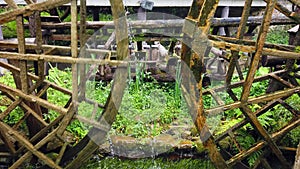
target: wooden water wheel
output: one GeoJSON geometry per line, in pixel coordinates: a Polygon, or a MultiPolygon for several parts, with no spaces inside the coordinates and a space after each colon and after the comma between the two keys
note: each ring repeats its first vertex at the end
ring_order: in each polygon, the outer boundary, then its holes
{"type": "MultiPolygon", "coordinates": [[[[199,132],[204,145],[208,150],[210,159],[217,168],[229,168],[239,165],[245,166],[241,161],[258,150],[264,151],[255,166],[262,164],[265,168],[270,166],[266,157],[271,153],[278,158],[283,168],[290,168],[291,164],[287,161],[277,141],[300,124],[299,111],[290,106],[285,100],[295,94],[299,94],[298,75],[299,67],[292,63],[300,57],[296,51],[296,47],[300,41],[297,33],[294,43],[289,46],[266,44],[265,42],[274,9],[291,19],[294,23],[299,24],[299,14],[288,9],[275,0],[266,1],[264,16],[256,42],[243,39],[251,6],[252,0],[246,0],[236,38],[229,38],[210,35],[211,21],[218,4],[218,0],[207,1],[203,0],[193,0],[189,13],[185,20],[185,24],[193,24],[192,28],[183,26],[183,45],[182,60],[189,65],[199,83],[197,87],[200,92],[200,98],[204,95],[211,95],[219,105],[209,109],[204,109],[203,100],[199,99],[197,113],[191,116],[196,117],[195,124],[199,132]],[[202,90],[202,80],[204,57],[210,49],[200,38],[201,33],[208,36],[212,45],[217,48],[224,49],[231,53],[229,66],[224,86],[202,90]],[[243,120],[216,137],[210,133],[206,124],[205,114],[232,110],[239,109],[244,116],[243,120]],[[254,128],[257,134],[261,139],[247,149],[239,149],[239,153],[233,154],[229,153],[225,156],[220,142],[228,138],[239,148],[239,143],[235,135],[237,130],[243,127],[249,123],[254,128]],[[293,116],[288,124],[273,133],[268,133],[257,118],[277,105],[283,105],[293,116]],[[287,59],[286,68],[260,77],[255,77],[262,55],[270,55],[287,59]],[[281,89],[255,97],[250,94],[252,83],[269,79],[273,79],[284,85],[281,89]],[[251,64],[245,79],[240,75],[240,82],[232,82],[232,77],[236,68],[239,70],[239,52],[255,53],[251,59],[251,64]],[[217,92],[225,90],[234,102],[224,103],[217,92]],[[241,88],[242,92],[241,96],[238,96],[232,91],[236,88],[241,88]],[[260,108],[254,111],[250,107],[255,104],[259,104],[260,108]],[[292,75],[287,78],[283,78],[283,74],[292,75]],[[196,53],[190,47],[201,51],[196,53]]],[[[17,24],[18,44],[4,42],[0,43],[1,48],[18,48],[18,53],[14,52],[0,51],[1,58],[9,59],[8,63],[0,62],[0,66],[9,70],[13,73],[16,87],[0,83],[1,104],[5,102],[5,110],[0,113],[0,134],[3,146],[0,153],[2,157],[8,157],[13,160],[10,168],[17,168],[34,156],[52,168],[78,168],[91,157],[105,137],[107,130],[95,127],[90,131],[91,135],[86,136],[75,146],[69,146],[69,142],[63,137],[67,126],[76,115],[78,100],[85,100],[84,83],[78,84],[78,77],[85,77],[84,70],[78,75],[78,64],[103,64],[102,60],[78,58],[77,15],[77,1],[71,0],[50,0],[38,3],[27,1],[26,7],[18,7],[13,0],[4,0],[13,9],[0,15],[0,24],[6,23],[15,20],[17,24]],[[65,47],[46,45],[42,45],[42,32],[39,12],[57,7],[71,2],[71,47],[65,47]],[[44,68],[44,63],[52,61],[72,64],[73,83],[71,91],[49,82],[45,79],[44,68]],[[34,15],[36,27],[36,44],[29,45],[25,43],[24,28],[24,17],[34,15]],[[69,97],[69,101],[62,106],[48,101],[45,94],[49,89],[59,91],[69,97]],[[59,142],[57,158],[52,159],[47,156],[47,146],[54,141],[59,142]],[[8,124],[6,118],[12,114],[17,107],[23,111],[20,119],[13,124],[8,124]],[[58,116],[52,121],[45,120],[42,115],[49,110],[57,112],[58,116]],[[70,51],[72,57],[51,55],[55,50],[70,51]],[[36,74],[29,73],[27,63],[33,60],[36,64],[36,74]],[[26,53],[29,49],[35,53],[26,53]],[[24,123],[26,127],[21,127],[24,123]]],[[[122,0],[110,0],[116,29],[117,53],[117,59],[122,60],[128,56],[127,21],[119,18],[126,16],[122,0]]],[[[115,75],[118,83],[114,83],[109,96],[104,106],[104,110],[98,121],[104,121],[110,125],[114,122],[119,107],[115,103],[121,102],[124,89],[124,83],[127,77],[120,73],[115,75]],[[111,92],[117,95],[118,100],[113,100],[111,92]]],[[[86,12],[85,8],[86,0],[80,0],[80,12],[81,16],[79,38],[82,45],[85,41],[85,20],[86,12]]],[[[294,5],[300,6],[299,2],[295,0],[289,0],[294,5]]],[[[186,89],[194,86],[181,86],[186,89]]],[[[106,62],[110,64],[117,64],[117,62],[106,62]]],[[[99,105],[95,102],[90,101],[94,105],[99,105]]]]}

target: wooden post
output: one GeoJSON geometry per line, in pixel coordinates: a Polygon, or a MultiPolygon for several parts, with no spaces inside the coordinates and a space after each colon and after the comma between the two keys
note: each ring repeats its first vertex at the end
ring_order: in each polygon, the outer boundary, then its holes
{"type": "MultiPolygon", "coordinates": [[[[222,36],[227,36],[225,35],[230,36],[228,33],[229,33],[228,28],[229,27],[220,27],[219,30],[219,35],[222,36]]],[[[223,8],[222,11],[221,18],[228,18],[229,16],[229,6],[227,6],[223,8]]]]}
{"type": "MultiPolygon", "coordinates": [[[[81,57],[84,57],[85,59],[86,51],[85,44],[87,39],[86,32],[86,16],[87,12],[86,5],[86,0],[80,0],[80,43],[81,57]]],[[[80,93],[79,98],[80,101],[84,99],[85,97],[85,93],[86,83],[85,79],[86,73],[86,65],[84,64],[79,64],[80,80],[80,85],[79,89],[80,93]]]]}
{"type": "MultiPolygon", "coordinates": [[[[78,45],[77,38],[78,40],[77,29],[77,0],[72,0],[71,3],[71,41],[71,52],[72,58],[77,58],[78,52],[78,45]]],[[[77,106],[78,96],[78,78],[77,69],[77,65],[78,64],[74,63],[72,65],[72,100],[75,107],[77,106]]]]}

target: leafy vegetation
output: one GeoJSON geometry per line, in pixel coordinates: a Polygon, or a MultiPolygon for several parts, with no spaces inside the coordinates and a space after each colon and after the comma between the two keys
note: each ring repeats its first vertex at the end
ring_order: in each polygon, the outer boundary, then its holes
{"type": "Polygon", "coordinates": [[[180,90],[178,86],[178,80],[176,84],[164,83],[160,84],[151,79],[155,82],[144,82],[143,79],[147,77],[149,79],[150,78],[149,74],[142,72],[144,71],[140,68],[144,66],[137,63],[136,72],[136,77],[134,81],[131,79],[128,80],[128,85],[125,92],[121,105],[120,111],[115,122],[112,126],[116,133],[134,137],[139,138],[151,137],[159,135],[169,127],[168,125],[178,119],[179,116],[185,116],[185,118],[190,118],[187,112],[183,110],[181,103],[181,94],[180,90]]]}
{"type": "Polygon", "coordinates": [[[129,160],[123,160],[116,158],[106,158],[100,160],[96,159],[88,162],[87,165],[84,165],[83,169],[95,169],[93,168],[110,169],[114,168],[123,169],[128,169],[126,168],[135,169],[181,169],[183,168],[188,169],[201,168],[210,169],[214,169],[214,168],[213,164],[209,161],[205,159],[183,159],[176,161],[161,159],[154,159],[156,160],[151,159],[129,160]]]}
{"type": "MultiPolygon", "coordinates": [[[[288,44],[289,40],[289,33],[286,31],[292,27],[288,26],[280,26],[276,25],[278,26],[271,26],[268,33],[266,38],[266,42],[276,44],[288,44]]],[[[257,39],[257,33],[254,37],[254,39],[257,39]]]]}

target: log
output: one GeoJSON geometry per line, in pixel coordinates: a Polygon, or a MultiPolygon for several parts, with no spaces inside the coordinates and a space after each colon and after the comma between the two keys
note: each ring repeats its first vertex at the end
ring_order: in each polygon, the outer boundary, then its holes
{"type": "MultiPolygon", "coordinates": [[[[134,21],[130,21],[130,26],[134,29],[152,29],[157,28],[155,29],[170,28],[178,28],[182,27],[184,23],[184,19],[175,19],[171,20],[145,20],[147,21],[140,20],[134,21]]],[[[230,17],[228,18],[213,18],[211,21],[211,26],[213,27],[226,26],[238,26],[241,21],[241,17],[230,17]]],[[[105,26],[105,28],[109,29],[113,29],[114,25],[113,21],[88,21],[85,26],[89,29],[99,29],[105,26]]],[[[70,22],[56,23],[51,23],[46,22],[42,23],[42,28],[47,29],[66,29],[70,28],[71,24],[70,22]]],[[[292,20],[286,17],[273,17],[271,23],[271,25],[279,25],[294,24],[296,23],[292,20]]],[[[251,16],[247,21],[247,25],[260,25],[264,17],[260,16],[251,16]]],[[[28,27],[28,24],[25,24],[25,27],[28,27]]],[[[1,19],[0,22],[1,24],[1,19]]]]}

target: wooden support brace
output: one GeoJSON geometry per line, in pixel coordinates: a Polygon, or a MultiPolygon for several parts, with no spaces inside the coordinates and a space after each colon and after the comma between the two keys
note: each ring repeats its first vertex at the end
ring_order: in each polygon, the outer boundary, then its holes
{"type": "MultiPolygon", "coordinates": [[[[56,84],[45,80],[44,83],[45,83],[50,86],[50,87],[63,93],[69,95],[71,95],[72,92],[69,90],[61,87],[56,84]]],[[[6,63],[2,62],[0,62],[0,66],[5,68],[13,72],[20,72],[20,69],[16,67],[6,63]]],[[[28,76],[34,80],[38,80],[39,78],[39,77],[28,72],[27,71],[28,76]]],[[[31,88],[30,91],[32,91],[36,88],[31,88]]]]}
{"type": "Polygon", "coordinates": [[[2,24],[15,20],[17,16],[23,15],[23,17],[30,16],[35,11],[43,11],[45,10],[54,8],[70,2],[72,0],[49,0],[38,3],[34,3],[26,6],[22,8],[20,8],[6,12],[0,14],[0,24],[2,24]]]}
{"type": "MultiPolygon", "coordinates": [[[[229,132],[233,132],[240,128],[248,123],[248,121],[249,120],[245,119],[240,122],[236,124],[229,129],[224,132],[220,135],[215,138],[216,142],[218,142],[223,139],[228,135],[229,135],[229,132]]],[[[254,113],[257,117],[266,112],[275,106],[278,105],[280,99],[275,99],[277,100],[273,100],[268,103],[254,113]]]]}
{"type": "Polygon", "coordinates": [[[279,103],[288,110],[295,116],[298,117],[300,115],[300,111],[299,110],[295,110],[294,108],[284,101],[283,100],[279,100],[279,103]]]}
{"type": "MultiPolygon", "coordinates": [[[[99,124],[103,123],[108,124],[108,127],[110,127],[114,121],[118,112],[119,108],[124,92],[126,85],[124,85],[126,81],[128,75],[126,69],[123,65],[119,65],[119,69],[124,69],[124,71],[117,71],[115,75],[115,80],[110,93],[106,102],[104,111],[103,111],[102,115],[99,119],[99,124]]],[[[128,52],[128,39],[127,24],[124,7],[122,0],[110,0],[112,12],[116,29],[116,40],[118,48],[117,49],[117,59],[122,60],[126,59],[128,52]]],[[[100,131],[93,127],[89,132],[88,136],[82,139],[85,141],[78,144],[78,147],[82,147],[80,149],[76,149],[70,150],[72,154],[77,155],[75,159],[71,163],[66,166],[66,168],[73,168],[78,166],[88,159],[98,147],[104,140],[107,133],[106,131],[100,131]]],[[[70,154],[66,151],[66,155],[70,154]]],[[[64,156],[62,160],[64,160],[64,156]]]]}
{"type": "Polygon", "coordinates": [[[4,129],[0,128],[0,137],[4,144],[5,144],[9,151],[10,155],[15,155],[16,151],[14,144],[13,144],[11,139],[8,137],[7,133],[4,129]]]}
{"type": "MultiPolygon", "coordinates": [[[[300,92],[300,87],[298,87],[291,89],[287,89],[283,91],[279,91],[274,93],[264,95],[251,98],[248,99],[247,104],[255,104],[262,103],[277,99],[292,95],[292,94],[300,92]]],[[[240,101],[236,101],[236,102],[222,106],[217,106],[213,108],[205,110],[205,113],[210,114],[208,113],[224,112],[222,111],[232,110],[238,108],[239,108],[242,106],[242,102],[240,101]]]]}
{"type": "MultiPolygon", "coordinates": [[[[259,150],[268,144],[267,143],[267,142],[262,140],[262,141],[257,142],[256,145],[254,145],[250,148],[249,149],[237,154],[231,158],[231,159],[227,161],[227,163],[229,166],[233,166],[238,162],[242,160],[246,157],[259,150]]],[[[297,119],[297,120],[293,122],[287,126],[283,128],[279,131],[271,135],[272,140],[276,141],[277,140],[281,138],[282,136],[300,125],[300,119],[297,119]]]]}
{"type": "MultiPolygon", "coordinates": [[[[24,145],[31,153],[35,155],[49,166],[53,168],[60,169],[62,168],[56,164],[50,159],[45,155],[42,153],[36,148],[27,140],[17,132],[9,127],[8,125],[2,122],[0,122],[0,126],[8,131],[8,133],[12,135],[16,140],[24,145]]],[[[10,167],[13,168],[15,167],[10,167]]],[[[29,153],[28,151],[27,153],[29,153]]],[[[16,164],[15,162],[14,164],[16,164]]]]}
{"type": "MultiPolygon", "coordinates": [[[[34,148],[38,150],[40,148],[48,142],[52,140],[54,137],[61,136],[65,130],[67,126],[71,120],[72,117],[75,112],[74,108],[71,104],[70,106],[70,109],[68,109],[68,113],[63,117],[64,116],[61,116],[55,120],[55,124],[59,122],[60,120],[60,125],[54,130],[50,133],[44,138],[35,145],[34,148]]],[[[15,161],[14,165],[10,167],[12,168],[16,168],[20,165],[27,159],[31,156],[33,152],[31,152],[33,151],[25,153],[16,163],[15,161]]],[[[39,135],[42,135],[44,132],[45,131],[41,132],[40,131],[39,135]]],[[[64,152],[65,150],[66,149],[62,147],[62,151],[64,152]]],[[[58,166],[57,160],[56,162],[56,166],[58,166]]],[[[59,163],[59,161],[61,157],[58,159],[57,159],[59,163]]],[[[54,124],[50,125],[53,126],[54,124]]],[[[65,144],[67,144],[66,141],[65,144]]],[[[61,153],[60,156],[62,156],[61,153]]],[[[39,156],[38,156],[39,158],[41,157],[39,156]]],[[[28,148],[27,146],[26,148],[28,148]]],[[[41,160],[43,160],[42,158],[41,160]]]]}
{"type": "Polygon", "coordinates": [[[272,140],[270,136],[260,123],[257,118],[253,113],[250,108],[247,107],[249,106],[242,105],[241,109],[242,108],[244,112],[244,113],[252,125],[261,135],[266,141],[268,144],[268,145],[273,152],[278,158],[282,164],[284,168],[289,168],[289,164],[278,147],[277,147],[276,143],[272,140]]]}
{"type": "Polygon", "coordinates": [[[274,79],[287,87],[292,88],[296,87],[289,82],[276,75],[272,74],[269,76],[272,77],[274,79]]]}
{"type": "Polygon", "coordinates": [[[29,95],[25,94],[19,90],[18,89],[14,89],[5,85],[1,84],[0,83],[0,87],[2,90],[3,91],[19,97],[30,102],[33,102],[39,104],[39,105],[49,109],[51,109],[57,112],[62,114],[66,114],[67,110],[65,109],[48,102],[38,97],[33,95],[29,95]]]}
{"type": "Polygon", "coordinates": [[[225,103],[224,102],[217,93],[213,90],[209,90],[209,91],[214,99],[217,103],[219,105],[224,105],[225,103]]]}
{"type": "MultiPolygon", "coordinates": [[[[250,14],[251,5],[253,0],[246,0],[245,3],[241,18],[242,18],[238,28],[238,32],[237,33],[236,38],[240,40],[243,39],[243,34],[244,34],[246,29],[246,25],[248,18],[250,14]]],[[[239,53],[238,51],[232,51],[232,55],[230,61],[229,67],[227,73],[225,83],[226,81],[226,85],[229,85],[231,82],[232,77],[234,72],[234,68],[237,67],[238,63],[239,53]]],[[[243,80],[243,76],[240,76],[240,80],[243,80]]]]}

